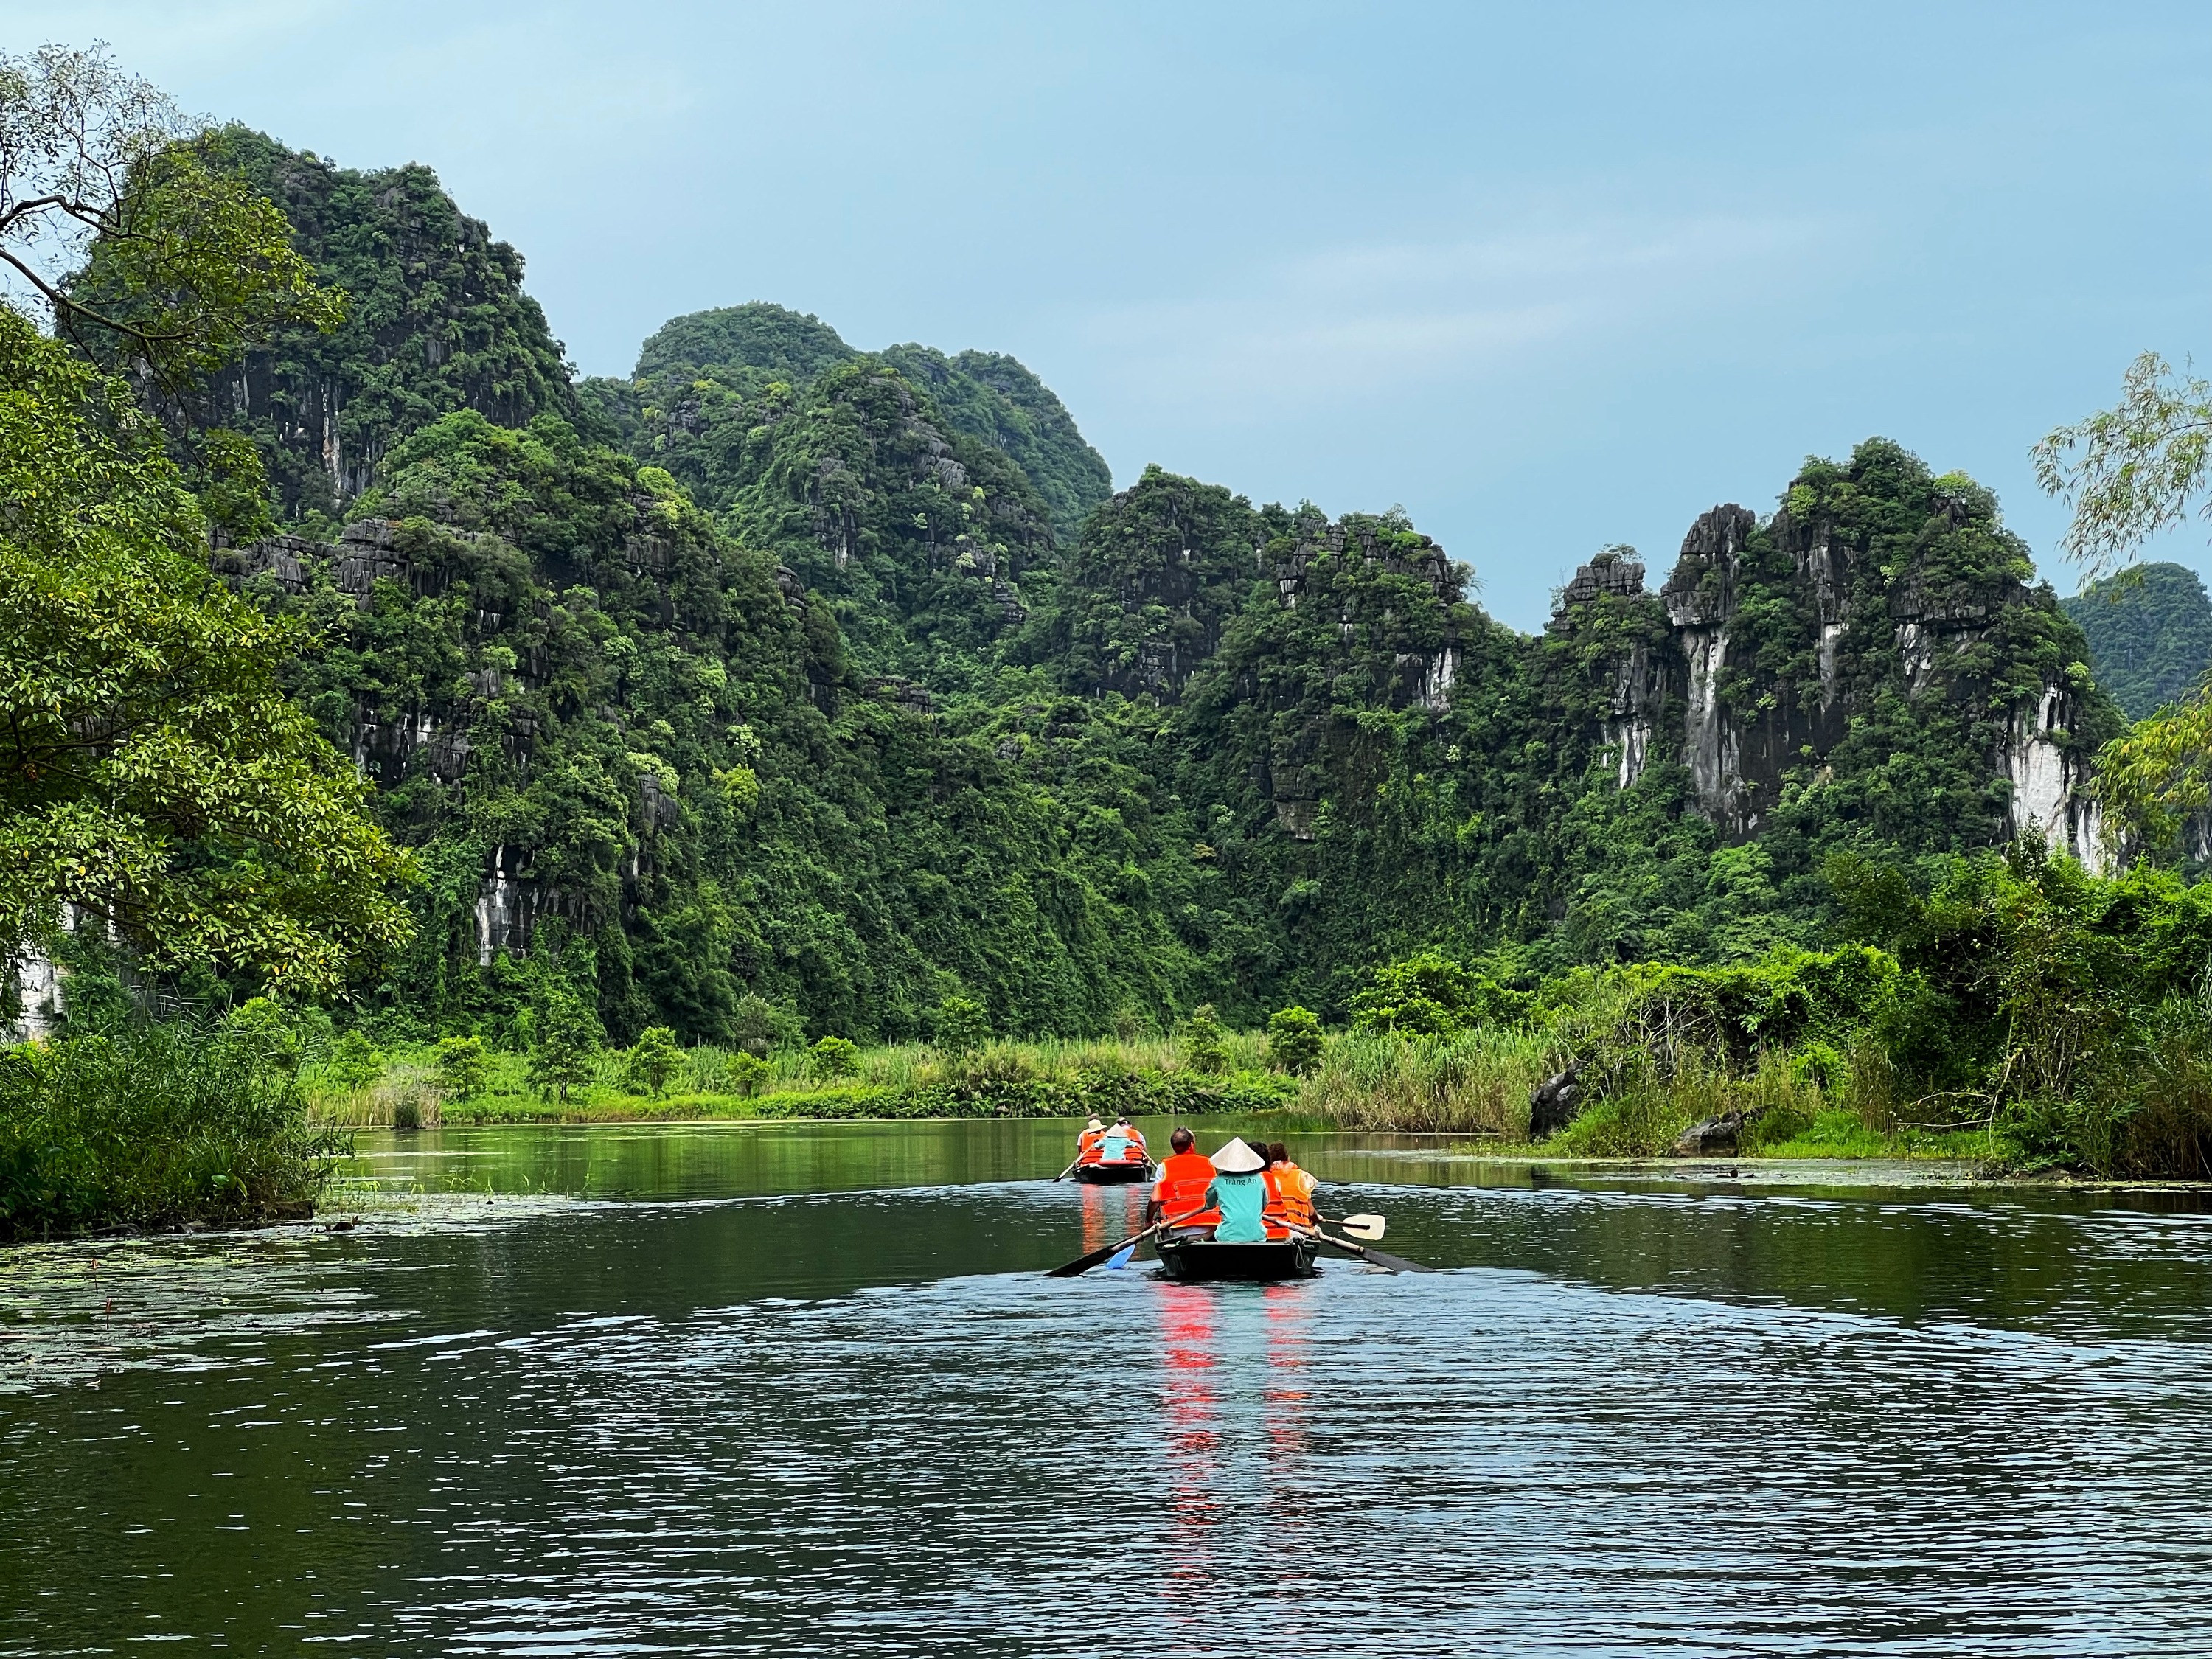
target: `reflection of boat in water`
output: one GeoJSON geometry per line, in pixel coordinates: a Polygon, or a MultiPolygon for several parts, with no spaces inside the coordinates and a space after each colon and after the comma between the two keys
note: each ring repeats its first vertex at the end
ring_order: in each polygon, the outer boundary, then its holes
{"type": "Polygon", "coordinates": [[[1314,1275],[1320,1241],[1309,1236],[1250,1243],[1224,1243],[1196,1236],[1160,1239],[1155,1248],[1163,1267],[1170,1278],[1194,1282],[1247,1281],[1267,1282],[1314,1275]]]}
{"type": "Polygon", "coordinates": [[[1154,1167],[1147,1157],[1140,1156],[1115,1161],[1079,1162],[1073,1171],[1074,1179],[1079,1182],[1097,1184],[1123,1183],[1151,1180],[1154,1167]]]}

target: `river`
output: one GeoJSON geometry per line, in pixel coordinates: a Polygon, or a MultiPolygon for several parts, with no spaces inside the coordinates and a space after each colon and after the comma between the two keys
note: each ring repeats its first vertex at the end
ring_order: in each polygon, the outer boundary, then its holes
{"type": "Polygon", "coordinates": [[[362,1137],[355,1226],[20,1248],[0,1257],[0,1655],[228,1650],[232,1653],[1064,1655],[2200,1654],[2211,1650],[2212,1492],[2203,1474],[2212,1424],[2212,1218],[2201,1194],[1958,1187],[1905,1169],[1612,1172],[1486,1164],[1425,1142],[1294,1138],[1329,1207],[1388,1215],[1387,1249],[1445,1270],[1395,1277],[1347,1261],[1281,1287],[1172,1285],[1143,1267],[1050,1281],[1040,1271],[1124,1231],[1133,1196],[1043,1181],[1067,1156],[1065,1124],[930,1124],[520,1128],[362,1137]]]}

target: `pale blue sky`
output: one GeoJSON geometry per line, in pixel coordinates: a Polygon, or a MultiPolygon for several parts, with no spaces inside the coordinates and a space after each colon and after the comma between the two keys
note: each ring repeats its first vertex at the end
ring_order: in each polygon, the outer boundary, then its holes
{"type": "MultiPolygon", "coordinates": [[[[1125,483],[1152,460],[1267,499],[1375,510],[1397,503],[1476,573],[1495,614],[1532,629],[1576,562],[1607,541],[1635,543],[1662,576],[1692,515],[1724,499],[1768,511],[1798,460],[1880,432],[1992,485],[2063,592],[2075,584],[2051,555],[2063,515],[2034,490],[2025,452],[2044,429],[2110,400],[2124,363],[2144,347],[2212,358],[2212,7],[2197,4],[1218,5],[535,5],[219,0],[189,4],[0,0],[7,45],[100,38],[187,105],[365,168],[419,159],[529,260],[529,283],[581,368],[625,373],[643,336],[672,313],[759,298],[816,312],[864,348],[908,340],[1012,351],[1054,386],[1125,483]]],[[[2204,566],[2201,533],[2161,550],[2204,566]]]]}

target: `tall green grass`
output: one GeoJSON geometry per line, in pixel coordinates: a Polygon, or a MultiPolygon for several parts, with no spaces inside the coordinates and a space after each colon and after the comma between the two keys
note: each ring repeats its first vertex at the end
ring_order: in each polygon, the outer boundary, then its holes
{"type": "Polygon", "coordinates": [[[327,1126],[309,1122],[305,1098],[283,1055],[271,1054],[246,1031],[205,1030],[179,1023],[148,1023],[0,1051],[0,1240],[16,1241],[108,1229],[158,1229],[192,1224],[237,1224],[307,1215],[347,1143],[327,1126]]]}

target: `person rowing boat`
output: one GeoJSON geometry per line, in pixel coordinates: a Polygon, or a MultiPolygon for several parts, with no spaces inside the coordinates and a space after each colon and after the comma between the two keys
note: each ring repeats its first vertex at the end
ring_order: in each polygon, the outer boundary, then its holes
{"type": "Polygon", "coordinates": [[[1172,1221],[1176,1234],[1205,1236],[1219,1219],[1218,1212],[1210,1208],[1206,1196],[1217,1172],[1211,1160],[1194,1150],[1194,1138],[1188,1127],[1177,1126],[1170,1136],[1170,1155],[1161,1168],[1144,1217],[1148,1226],[1172,1221]]]}
{"type": "Polygon", "coordinates": [[[1094,1116],[1079,1138],[1077,1158],[1063,1174],[1073,1174],[1079,1182],[1098,1183],[1137,1182],[1149,1177],[1152,1168],[1143,1137],[1123,1115],[1109,1128],[1094,1116]]]}
{"type": "Polygon", "coordinates": [[[1205,1203],[1220,1217],[1212,1231],[1213,1242],[1223,1244],[1265,1243],[1268,1237],[1264,1218],[1268,1188],[1263,1177],[1268,1161],[1240,1138],[1233,1138],[1212,1155],[1210,1161],[1216,1173],[1205,1194],[1205,1203]]]}

